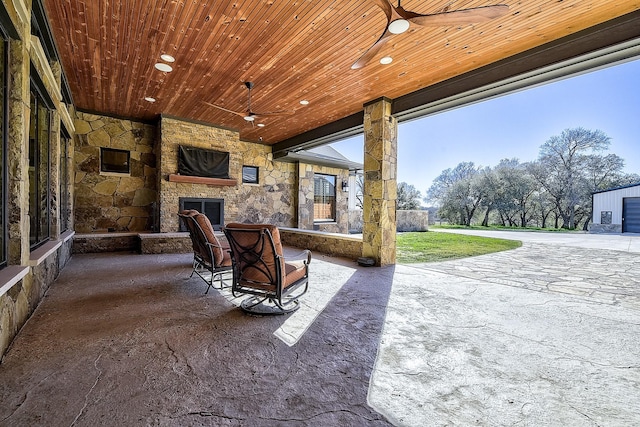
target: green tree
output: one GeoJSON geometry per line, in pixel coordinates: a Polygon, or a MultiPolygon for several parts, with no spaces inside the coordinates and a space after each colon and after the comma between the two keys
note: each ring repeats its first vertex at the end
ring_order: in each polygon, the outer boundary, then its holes
{"type": "Polygon", "coordinates": [[[427,201],[435,202],[440,208],[439,213],[441,217],[445,218],[450,222],[465,225],[470,225],[475,214],[485,195],[484,189],[479,179],[479,168],[476,167],[473,162],[462,162],[453,169],[446,169],[435,179],[432,185],[427,192],[427,201]]]}
{"type": "Polygon", "coordinates": [[[404,182],[400,182],[397,186],[397,197],[396,210],[415,210],[420,209],[421,205],[420,201],[422,198],[421,192],[412,185],[408,184],[404,182]]]}

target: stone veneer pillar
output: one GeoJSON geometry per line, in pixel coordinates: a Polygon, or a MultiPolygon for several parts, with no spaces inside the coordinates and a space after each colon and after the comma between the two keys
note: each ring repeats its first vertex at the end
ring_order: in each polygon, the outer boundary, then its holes
{"type": "Polygon", "coordinates": [[[8,178],[8,213],[8,262],[12,265],[26,265],[29,258],[30,251],[28,238],[30,229],[29,216],[29,179],[28,170],[29,166],[28,149],[29,145],[30,89],[30,62],[28,44],[18,40],[10,40],[10,52],[9,71],[10,80],[9,89],[9,135],[7,159],[9,173],[8,178]]]}
{"type": "Polygon", "coordinates": [[[397,165],[397,121],[391,114],[392,101],[387,98],[382,98],[364,105],[364,170],[363,213],[363,256],[373,258],[378,266],[396,264],[396,209],[397,187],[396,179],[397,165]]]}
{"type": "Polygon", "coordinates": [[[298,165],[298,192],[297,197],[298,201],[297,206],[297,228],[305,230],[314,230],[314,171],[311,165],[300,162],[298,165]]]}

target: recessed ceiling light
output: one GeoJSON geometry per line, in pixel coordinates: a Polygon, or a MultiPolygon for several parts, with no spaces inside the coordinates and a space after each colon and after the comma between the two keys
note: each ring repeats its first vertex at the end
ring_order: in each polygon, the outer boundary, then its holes
{"type": "Polygon", "coordinates": [[[393,34],[399,34],[403,33],[409,29],[410,25],[409,21],[408,21],[404,19],[397,19],[390,23],[388,27],[389,32],[393,34]]]}
{"type": "Polygon", "coordinates": [[[258,123],[257,126],[260,127],[265,127],[265,124],[263,123],[258,123]]]}
{"type": "Polygon", "coordinates": [[[172,56],[168,54],[163,54],[159,57],[161,57],[161,59],[167,62],[175,62],[175,58],[172,56]]]}
{"type": "Polygon", "coordinates": [[[301,100],[300,103],[302,105],[308,105],[309,103],[309,101],[307,100],[301,100]]]}
{"type": "Polygon", "coordinates": [[[166,72],[170,72],[174,69],[169,65],[164,63],[156,63],[155,66],[155,68],[161,71],[166,72]]]}
{"type": "Polygon", "coordinates": [[[148,97],[143,98],[147,101],[151,103],[156,102],[156,99],[152,97],[146,96],[148,97]]]}
{"type": "Polygon", "coordinates": [[[380,63],[386,65],[386,64],[390,64],[393,60],[391,57],[387,56],[384,57],[380,59],[380,63]]]}

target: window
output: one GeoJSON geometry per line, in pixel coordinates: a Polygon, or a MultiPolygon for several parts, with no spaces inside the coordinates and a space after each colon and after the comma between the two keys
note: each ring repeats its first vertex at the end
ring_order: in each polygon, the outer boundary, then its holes
{"type": "Polygon", "coordinates": [[[8,230],[7,222],[8,214],[8,187],[7,180],[8,176],[7,171],[7,124],[8,120],[6,112],[8,104],[7,87],[7,74],[8,54],[7,43],[5,37],[0,37],[0,199],[2,202],[0,209],[0,268],[7,266],[8,230]]]}
{"type": "Polygon", "coordinates": [[[120,173],[129,174],[130,172],[130,152],[126,150],[113,149],[101,147],[100,166],[100,172],[120,173]]]}
{"type": "Polygon", "coordinates": [[[336,190],[335,185],[337,176],[320,174],[315,174],[314,179],[314,222],[330,222],[335,221],[336,205],[336,190]]]}
{"type": "Polygon", "coordinates": [[[30,106],[29,151],[29,204],[30,226],[30,247],[34,249],[47,241],[50,235],[50,194],[49,190],[50,180],[50,111],[35,85],[32,86],[30,106]]]}
{"type": "Polygon", "coordinates": [[[60,135],[60,174],[59,179],[60,187],[59,191],[60,207],[60,231],[63,232],[69,229],[70,209],[69,203],[70,201],[69,184],[70,180],[69,176],[68,159],[68,153],[70,141],[70,138],[66,132],[62,131],[60,135]]]}
{"type": "Polygon", "coordinates": [[[601,224],[612,224],[612,211],[601,211],[601,224]]]}
{"type": "Polygon", "coordinates": [[[243,166],[242,173],[242,181],[243,183],[254,184],[258,184],[259,182],[259,171],[258,167],[252,166],[243,166]]]}

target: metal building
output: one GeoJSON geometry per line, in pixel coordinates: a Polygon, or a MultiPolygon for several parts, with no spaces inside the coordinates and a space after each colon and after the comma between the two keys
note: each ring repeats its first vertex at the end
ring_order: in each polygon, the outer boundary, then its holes
{"type": "Polygon", "coordinates": [[[590,232],[595,233],[616,232],[640,233],[640,183],[633,184],[592,193],[593,216],[590,228],[590,232]]]}

